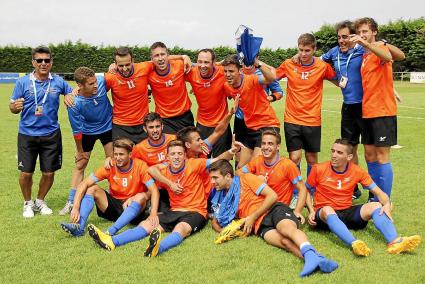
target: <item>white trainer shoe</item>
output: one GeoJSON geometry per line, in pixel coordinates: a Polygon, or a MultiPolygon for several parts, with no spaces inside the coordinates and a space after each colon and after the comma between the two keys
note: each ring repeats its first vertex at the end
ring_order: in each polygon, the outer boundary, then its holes
{"type": "Polygon", "coordinates": [[[33,205],[34,207],[34,203],[31,199],[31,201],[26,201],[24,202],[23,211],[23,217],[26,218],[33,218],[34,216],[33,205]]]}
{"type": "Polygon", "coordinates": [[[34,211],[38,212],[42,215],[49,215],[53,214],[52,208],[51,210],[47,205],[47,204],[43,199],[42,201],[36,200],[35,204],[34,205],[34,211]]]}
{"type": "Polygon", "coordinates": [[[73,207],[73,203],[72,203],[69,201],[67,201],[67,202],[63,208],[59,211],[59,215],[65,215],[70,214],[70,211],[71,213],[73,207]]]}

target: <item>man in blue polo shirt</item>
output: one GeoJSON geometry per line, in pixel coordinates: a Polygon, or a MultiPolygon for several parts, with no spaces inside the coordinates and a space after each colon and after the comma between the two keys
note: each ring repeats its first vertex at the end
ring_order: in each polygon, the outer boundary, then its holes
{"type": "Polygon", "coordinates": [[[50,73],[53,61],[49,48],[42,46],[32,49],[32,64],[35,70],[27,75],[19,79],[16,83],[9,105],[10,111],[15,114],[21,113],[20,118],[18,138],[18,168],[20,171],[19,182],[24,199],[23,217],[30,218],[34,216],[34,211],[38,212],[43,215],[51,215],[53,211],[49,208],[44,200],[54,181],[54,172],[62,167],[62,147],[61,134],[58,121],[59,95],[72,93],[72,88],[60,77],[50,73]],[[40,169],[42,172],[37,199],[33,201],[31,195],[33,179],[32,178],[36,163],[37,157],[39,157],[40,163],[40,169]]]}
{"type": "Polygon", "coordinates": [[[59,213],[59,215],[69,214],[71,212],[76,189],[79,183],[83,181],[84,176],[84,172],[89,160],[96,141],[100,140],[104,148],[105,156],[112,158],[113,154],[112,139],[112,107],[107,96],[105,80],[103,75],[96,76],[94,71],[87,67],[78,67],[74,73],[74,77],[79,89],[79,94],[75,98],[73,106],[68,108],[68,115],[72,130],[76,146],[75,167],[72,176],[70,193],[66,205],[59,213]]]}

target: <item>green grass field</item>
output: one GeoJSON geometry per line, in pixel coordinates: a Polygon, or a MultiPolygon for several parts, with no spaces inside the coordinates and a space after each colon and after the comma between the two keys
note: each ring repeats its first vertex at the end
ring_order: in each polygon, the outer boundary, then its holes
{"type": "MultiPolygon", "coordinates": [[[[26,221],[22,216],[22,197],[18,183],[18,172],[16,166],[16,141],[19,116],[10,113],[8,107],[9,98],[14,86],[10,85],[0,85],[0,110],[1,116],[0,127],[1,159],[0,190],[1,217],[0,252],[1,265],[0,283],[29,282],[82,282],[201,283],[272,283],[315,282],[342,283],[425,283],[425,249],[422,244],[414,253],[394,256],[387,253],[384,239],[370,222],[366,230],[353,233],[359,238],[367,242],[373,251],[369,258],[358,258],[334,236],[328,233],[313,231],[305,225],[302,229],[307,233],[312,244],[323,254],[337,261],[341,268],[329,275],[318,273],[302,281],[298,275],[304,263],[290,254],[268,245],[256,237],[235,240],[221,245],[212,244],[216,235],[208,225],[203,231],[189,238],[180,246],[156,258],[147,259],[142,256],[147,244],[147,239],[121,247],[112,252],[103,251],[96,246],[88,235],[77,239],[68,236],[59,228],[59,222],[68,220],[58,215],[67,198],[71,172],[73,167],[74,144],[65,109],[61,104],[60,117],[64,148],[64,159],[63,168],[57,172],[55,183],[47,198],[48,204],[55,211],[53,216],[37,216],[26,221]]],[[[398,130],[399,142],[404,148],[391,151],[394,171],[393,200],[394,208],[393,215],[399,233],[403,235],[420,234],[425,237],[425,222],[422,211],[425,201],[423,188],[425,153],[424,143],[425,131],[425,86],[397,82],[396,87],[404,100],[399,106],[398,130]]],[[[324,93],[322,120],[322,151],[320,161],[328,160],[331,144],[339,135],[341,95],[339,89],[326,82],[324,93]]],[[[94,170],[103,162],[103,148],[97,143],[86,173],[94,170]]],[[[106,229],[110,222],[97,218],[95,211],[88,221],[106,229]]],[[[278,116],[282,121],[284,101],[273,103],[278,116]]],[[[38,171],[34,177],[33,195],[34,199],[40,175],[38,171]]],[[[365,202],[367,194],[363,194],[360,202],[365,202]]],[[[287,155],[285,148],[282,143],[282,154],[287,155]]],[[[361,148],[358,156],[364,155],[361,148]]],[[[366,165],[361,157],[361,165],[366,165]]]]}

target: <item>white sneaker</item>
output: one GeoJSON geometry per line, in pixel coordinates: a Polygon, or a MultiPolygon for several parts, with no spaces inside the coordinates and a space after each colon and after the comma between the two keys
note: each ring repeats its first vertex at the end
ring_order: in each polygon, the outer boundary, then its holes
{"type": "Polygon", "coordinates": [[[292,198],[289,206],[291,209],[295,209],[297,203],[298,197],[298,195],[294,195],[292,198]]]}
{"type": "Polygon", "coordinates": [[[69,201],[67,201],[67,202],[63,208],[59,211],[59,215],[65,215],[70,214],[71,211],[73,207],[73,203],[72,203],[69,201]]]}
{"type": "Polygon", "coordinates": [[[47,205],[47,204],[43,199],[42,201],[36,200],[35,204],[34,205],[34,211],[38,212],[42,215],[51,215],[53,213],[52,209],[50,209],[47,205]]]}
{"type": "Polygon", "coordinates": [[[34,217],[34,213],[33,208],[34,204],[32,200],[30,201],[26,201],[24,202],[23,211],[23,217],[26,218],[30,218],[34,217]]]}

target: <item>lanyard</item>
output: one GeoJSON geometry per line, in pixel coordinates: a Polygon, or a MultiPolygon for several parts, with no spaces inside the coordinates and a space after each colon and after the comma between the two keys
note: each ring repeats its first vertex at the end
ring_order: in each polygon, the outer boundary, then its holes
{"type": "MultiPolygon", "coordinates": [[[[350,61],[350,60],[353,55],[355,51],[353,51],[349,56],[346,63],[346,73],[345,77],[348,77],[348,65],[350,61]]],[[[342,75],[342,73],[340,65],[340,53],[338,49],[337,61],[338,67],[338,69],[342,75]]]]}
{"type": "MultiPolygon", "coordinates": [[[[33,77],[31,79],[33,87],[34,93],[35,105],[38,106],[37,92],[35,82],[36,79],[33,74],[33,77]]],[[[49,74],[49,82],[43,98],[41,104],[42,105],[44,105],[48,94],[50,89],[51,79],[51,78],[49,74]]]]}

